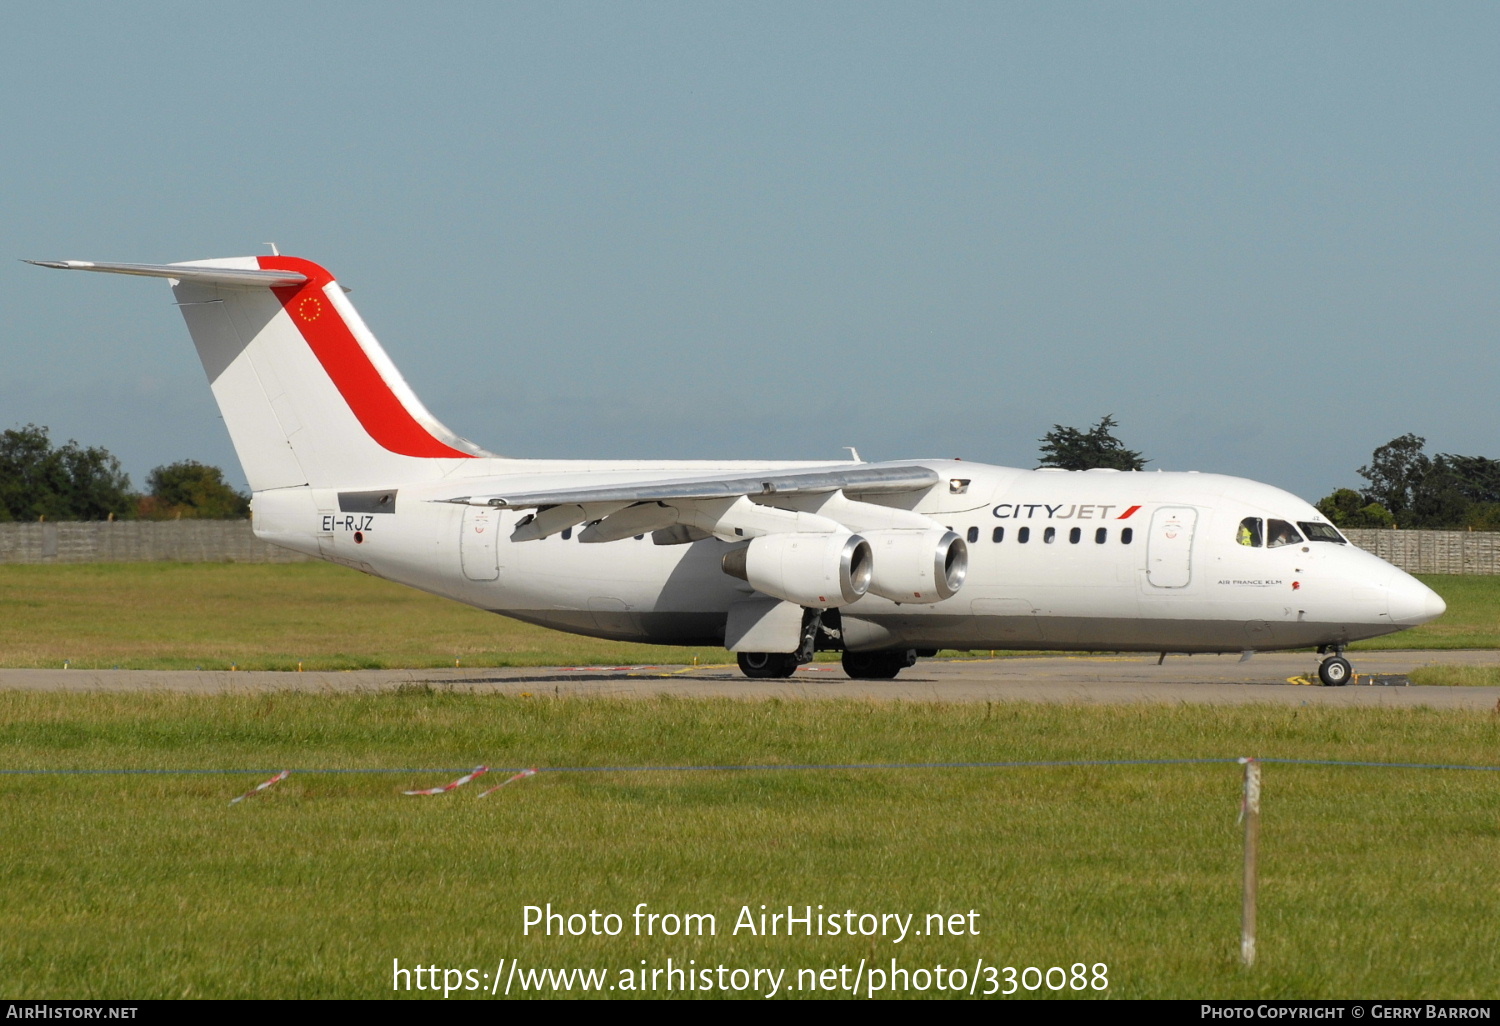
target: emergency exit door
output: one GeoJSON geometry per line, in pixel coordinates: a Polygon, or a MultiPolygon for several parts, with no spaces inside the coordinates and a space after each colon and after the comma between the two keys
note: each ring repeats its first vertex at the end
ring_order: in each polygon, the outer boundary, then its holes
{"type": "Polygon", "coordinates": [[[496,580],[499,575],[498,552],[498,536],[500,528],[500,512],[489,507],[466,506],[461,527],[460,553],[463,572],[468,579],[478,581],[496,580]]]}

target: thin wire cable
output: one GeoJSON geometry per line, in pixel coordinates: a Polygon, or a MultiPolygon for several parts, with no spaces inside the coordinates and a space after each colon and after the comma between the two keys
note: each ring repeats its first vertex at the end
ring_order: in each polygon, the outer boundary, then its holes
{"type": "MultiPolygon", "coordinates": [[[[738,772],[957,769],[991,769],[1240,764],[1240,757],[1212,758],[1077,760],[1028,760],[981,762],[867,763],[823,764],[739,764],[533,767],[540,773],[738,772]]],[[[0,775],[254,775],[280,772],[274,769],[195,768],[97,769],[0,769],[0,775]]],[[[1500,772],[1500,765],[1413,763],[1259,757],[1257,761],[1266,764],[1361,768],[1445,770],[1500,772]]],[[[438,774],[471,771],[472,766],[458,767],[416,768],[311,768],[290,770],[297,774],[438,774]]],[[[491,772],[518,772],[527,767],[491,767],[491,772]]]]}

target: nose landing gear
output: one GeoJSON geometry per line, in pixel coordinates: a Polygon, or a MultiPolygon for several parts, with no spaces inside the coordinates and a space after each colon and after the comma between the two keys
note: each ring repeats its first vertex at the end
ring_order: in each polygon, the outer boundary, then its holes
{"type": "Polygon", "coordinates": [[[1318,671],[1318,677],[1325,686],[1343,686],[1349,684],[1353,676],[1352,664],[1336,651],[1326,657],[1320,665],[1318,671]]]}

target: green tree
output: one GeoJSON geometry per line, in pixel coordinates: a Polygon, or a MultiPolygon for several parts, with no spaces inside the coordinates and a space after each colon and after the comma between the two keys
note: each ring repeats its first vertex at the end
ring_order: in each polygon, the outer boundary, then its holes
{"type": "Polygon", "coordinates": [[[1473,504],[1468,508],[1463,526],[1476,531],[1500,531],[1500,502],[1482,502],[1473,504]]]}
{"type": "Polygon", "coordinates": [[[1365,492],[1366,499],[1382,506],[1400,523],[1409,523],[1408,513],[1412,512],[1422,492],[1424,481],[1432,469],[1432,460],[1423,452],[1425,438],[1408,433],[1377,448],[1372,455],[1371,463],[1357,470],[1370,483],[1365,492]]]}
{"type": "Polygon", "coordinates": [[[1425,438],[1407,433],[1376,449],[1369,464],[1358,471],[1371,483],[1363,496],[1365,501],[1385,507],[1401,527],[1447,529],[1469,526],[1478,528],[1495,520],[1494,508],[1500,507],[1500,460],[1444,453],[1431,458],[1424,452],[1425,438]]]}
{"type": "Polygon", "coordinates": [[[1104,468],[1126,471],[1142,470],[1147,462],[1139,452],[1127,449],[1112,433],[1117,424],[1112,415],[1107,415],[1086,432],[1058,424],[1041,439],[1040,466],[1072,470],[1104,468]]]}
{"type": "Polygon", "coordinates": [[[1408,526],[1435,529],[1456,528],[1462,526],[1473,503],[1466,495],[1462,480],[1441,455],[1431,460],[1426,474],[1418,482],[1407,517],[1408,526]]]}
{"type": "Polygon", "coordinates": [[[219,468],[188,460],[154,468],[148,476],[149,494],[140,498],[139,515],[147,519],[200,518],[213,519],[243,518],[249,514],[249,498],[230,487],[219,468]]]}
{"type": "Polygon", "coordinates": [[[1317,503],[1317,509],[1338,527],[1353,528],[1389,528],[1395,523],[1392,514],[1377,503],[1367,503],[1364,496],[1352,489],[1343,488],[1337,490],[1317,503]]]}
{"type": "Polygon", "coordinates": [[[121,471],[119,461],[102,447],[83,448],[74,439],[59,447],[52,446],[47,428],[31,424],[22,428],[0,431],[0,520],[94,520],[130,514],[134,507],[128,476],[121,471]]]}
{"type": "Polygon", "coordinates": [[[1453,487],[1470,503],[1500,503],[1500,462],[1492,459],[1451,454],[1440,454],[1434,461],[1434,465],[1441,465],[1445,474],[1450,478],[1453,487]]]}

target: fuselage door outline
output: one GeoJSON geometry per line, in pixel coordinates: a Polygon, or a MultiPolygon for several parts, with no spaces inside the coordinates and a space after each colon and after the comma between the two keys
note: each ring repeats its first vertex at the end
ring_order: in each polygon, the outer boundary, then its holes
{"type": "Polygon", "coordinates": [[[477,506],[465,506],[462,520],[460,544],[460,558],[465,578],[474,581],[493,581],[499,577],[499,554],[500,512],[489,507],[477,506]]]}
{"type": "Polygon", "coordinates": [[[1147,563],[1147,578],[1152,587],[1167,589],[1185,588],[1191,583],[1193,543],[1198,511],[1194,507],[1180,506],[1160,507],[1153,512],[1148,542],[1147,563]]]}

